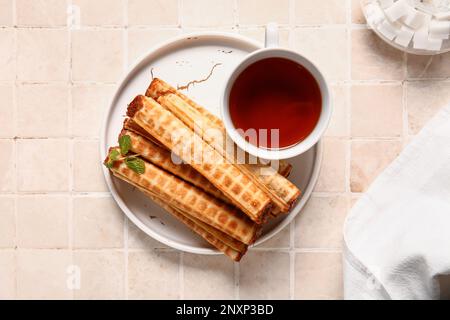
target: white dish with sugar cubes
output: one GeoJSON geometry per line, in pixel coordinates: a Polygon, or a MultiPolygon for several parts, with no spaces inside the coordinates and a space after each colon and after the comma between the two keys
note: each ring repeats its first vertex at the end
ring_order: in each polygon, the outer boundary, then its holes
{"type": "Polygon", "coordinates": [[[361,5],[368,25],[384,40],[393,46],[403,51],[414,54],[427,55],[432,55],[450,51],[450,0],[362,0],[361,5]]]}

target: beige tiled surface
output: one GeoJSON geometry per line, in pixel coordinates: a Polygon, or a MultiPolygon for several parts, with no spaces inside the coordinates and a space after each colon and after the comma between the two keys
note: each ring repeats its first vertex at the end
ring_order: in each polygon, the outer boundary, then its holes
{"type": "Polygon", "coordinates": [[[0,0],[0,151],[0,298],[60,298],[64,299],[101,298],[254,298],[277,299],[342,298],[341,255],[342,246],[341,229],[349,209],[381,171],[393,160],[403,147],[450,98],[450,54],[430,58],[406,55],[387,46],[366,28],[357,0],[49,0],[0,0]],[[98,144],[101,118],[118,80],[128,66],[153,45],[178,34],[201,30],[215,30],[235,32],[262,41],[264,37],[263,24],[273,20],[280,24],[280,41],[282,46],[294,48],[314,60],[330,79],[335,108],[332,121],[324,139],[324,157],[321,175],[312,197],[301,216],[271,240],[249,252],[240,264],[233,263],[221,256],[199,256],[175,251],[148,237],[124,217],[105,188],[98,159],[98,144]],[[67,4],[74,5],[68,9],[76,14],[67,17],[67,4]],[[67,21],[75,23],[75,27],[66,27],[67,21]],[[77,271],[80,276],[79,289],[76,280],[77,271]]]}

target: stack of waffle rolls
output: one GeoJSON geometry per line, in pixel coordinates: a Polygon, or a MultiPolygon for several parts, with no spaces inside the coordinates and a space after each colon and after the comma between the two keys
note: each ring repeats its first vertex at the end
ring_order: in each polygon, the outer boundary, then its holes
{"type": "Polygon", "coordinates": [[[202,107],[186,96],[160,79],[154,79],[147,90],[146,95],[155,99],[163,106],[179,117],[191,130],[195,131],[200,135],[223,156],[235,163],[238,168],[249,176],[252,181],[268,195],[275,206],[273,213],[275,214],[288,212],[300,195],[300,190],[288,180],[284,177],[283,172],[289,174],[291,167],[286,161],[278,161],[278,173],[270,167],[265,166],[262,172],[261,166],[249,164],[239,164],[235,158],[236,154],[231,155],[227,154],[227,149],[224,147],[226,139],[226,132],[222,121],[202,107]],[[207,134],[206,131],[212,127],[216,128],[221,134],[220,136],[207,134]]]}
{"type": "Polygon", "coordinates": [[[257,223],[263,223],[266,219],[272,208],[271,198],[253,182],[250,178],[228,159],[222,157],[214,148],[204,141],[201,137],[190,130],[178,117],[151,98],[139,95],[128,105],[127,114],[135,122],[152,136],[200,173],[214,185],[237,207],[257,223]],[[190,153],[182,152],[189,149],[190,153]],[[174,135],[177,131],[181,134],[174,135]]]}
{"type": "Polygon", "coordinates": [[[131,144],[130,151],[134,153],[139,154],[142,158],[184,180],[201,189],[212,196],[217,198],[229,204],[229,200],[212,184],[204,177],[200,174],[191,166],[187,164],[176,164],[173,160],[170,151],[158,145],[137,133],[128,129],[127,119],[124,124],[124,128],[119,136],[128,135],[130,138],[131,144]]]}
{"type": "MultiPolygon", "coordinates": [[[[279,161],[277,168],[264,164],[240,164],[233,155],[227,153],[228,149],[224,148],[225,131],[222,121],[183,94],[160,79],[154,79],[148,89],[145,96],[139,95],[129,104],[123,128],[119,136],[128,136],[130,141],[130,153],[142,159],[145,165],[144,174],[138,174],[127,166],[123,157],[114,161],[110,169],[114,176],[131,184],[220,251],[235,261],[239,261],[247,250],[248,245],[252,245],[261,232],[262,225],[268,218],[288,211],[300,195],[300,190],[285,178],[291,173],[292,166],[285,161],[279,161]],[[219,135],[208,136],[204,132],[210,128],[218,129],[219,135]],[[172,134],[181,130],[185,134],[172,134]],[[181,162],[175,163],[174,155],[181,162]],[[199,127],[198,123],[205,124],[199,127]]],[[[106,158],[105,164],[111,159],[106,158]]]]}
{"type": "Polygon", "coordinates": [[[145,161],[145,170],[144,174],[139,174],[128,168],[123,159],[114,162],[111,170],[114,176],[132,185],[149,197],[184,223],[190,226],[195,225],[192,229],[210,243],[236,261],[246,252],[248,246],[256,240],[261,230],[261,226],[252,221],[236,208],[208,194],[202,190],[157,166],[145,161]]]}

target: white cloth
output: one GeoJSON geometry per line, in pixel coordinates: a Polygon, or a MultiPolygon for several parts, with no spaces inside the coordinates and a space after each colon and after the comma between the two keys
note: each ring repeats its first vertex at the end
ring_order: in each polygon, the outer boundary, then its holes
{"type": "Polygon", "coordinates": [[[376,180],[369,189],[355,205],[347,218],[344,228],[344,239],[345,245],[343,257],[344,281],[344,299],[438,299],[442,293],[439,283],[443,276],[448,284],[450,269],[450,105],[439,112],[405,149],[402,153],[376,180]]]}

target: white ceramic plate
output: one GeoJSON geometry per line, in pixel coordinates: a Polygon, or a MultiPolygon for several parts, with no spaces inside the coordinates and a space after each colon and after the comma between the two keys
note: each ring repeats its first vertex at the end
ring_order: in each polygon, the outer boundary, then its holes
{"type": "MultiPolygon", "coordinates": [[[[109,147],[117,145],[117,138],[122,126],[128,103],[138,94],[144,94],[151,80],[151,75],[161,78],[173,85],[183,85],[193,80],[206,78],[213,66],[219,63],[208,80],[190,87],[187,94],[209,110],[218,116],[221,93],[228,75],[237,63],[246,55],[262,46],[257,42],[238,35],[223,33],[196,33],[175,38],[152,49],[129,71],[117,89],[105,116],[100,143],[102,162],[109,147]]],[[[107,169],[103,168],[106,181],[114,199],[130,220],[151,237],[171,247],[188,252],[204,254],[219,253],[202,239],[193,233],[186,227],[131,186],[113,177],[107,169]]],[[[304,154],[289,160],[295,168],[289,179],[302,190],[303,195],[289,214],[273,220],[265,226],[261,237],[255,245],[261,244],[282,230],[300,212],[310,195],[318,177],[321,158],[320,143],[304,154]]]]}

